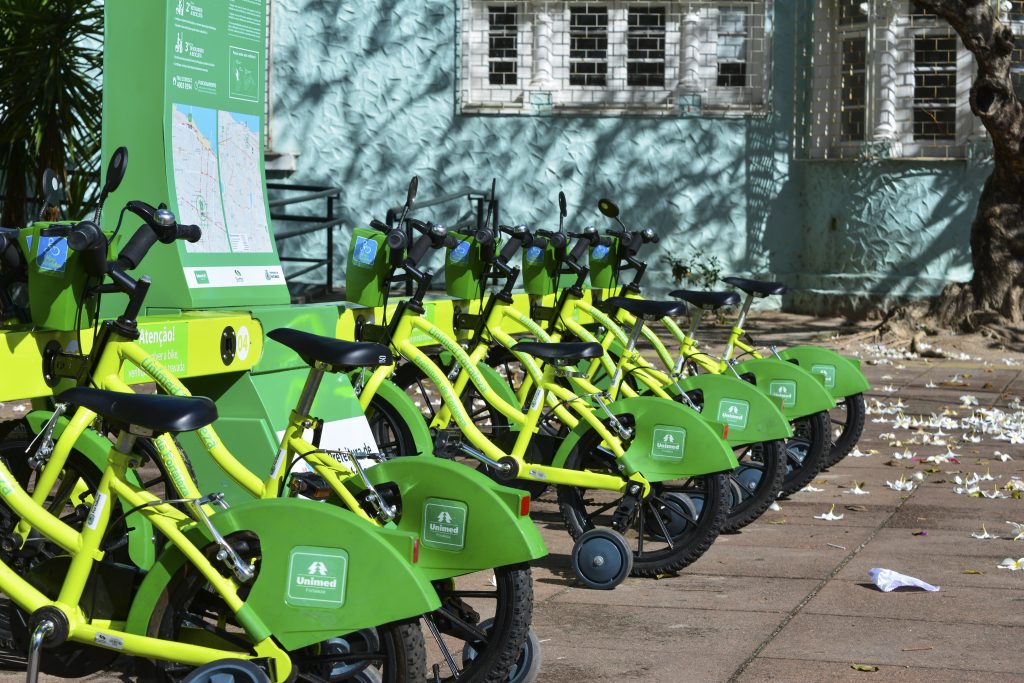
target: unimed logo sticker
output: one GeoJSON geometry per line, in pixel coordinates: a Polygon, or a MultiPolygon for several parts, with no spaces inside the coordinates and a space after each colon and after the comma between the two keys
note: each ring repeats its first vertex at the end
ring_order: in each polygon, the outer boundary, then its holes
{"type": "Polygon", "coordinates": [[[817,364],[811,366],[811,373],[823,375],[825,388],[834,388],[836,384],[836,366],[832,365],[817,364]]]}
{"type": "Polygon", "coordinates": [[[746,428],[749,414],[749,402],[737,399],[723,399],[720,403],[717,417],[717,421],[736,429],[742,429],[746,428]]]}
{"type": "Polygon", "coordinates": [[[423,528],[421,540],[424,546],[449,550],[463,550],[465,543],[466,524],[468,517],[468,508],[466,504],[458,501],[444,499],[428,498],[424,505],[423,528]]]}
{"type": "Polygon", "coordinates": [[[653,431],[653,438],[651,455],[653,459],[675,461],[683,461],[686,437],[686,430],[678,427],[656,426],[653,431]]]}
{"type": "Polygon", "coordinates": [[[795,381],[789,380],[774,380],[769,383],[769,395],[781,399],[783,407],[791,407],[795,406],[797,398],[797,385],[795,381]]]}
{"type": "Polygon", "coordinates": [[[301,546],[293,549],[291,553],[286,596],[286,602],[291,605],[327,608],[336,608],[344,605],[349,559],[348,553],[343,549],[301,546]]]}

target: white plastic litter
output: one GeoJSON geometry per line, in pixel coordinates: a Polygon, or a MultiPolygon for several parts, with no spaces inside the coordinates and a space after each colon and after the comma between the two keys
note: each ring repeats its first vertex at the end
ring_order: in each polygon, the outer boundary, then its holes
{"type": "Polygon", "coordinates": [[[932,585],[913,577],[899,573],[890,569],[880,568],[873,568],[868,571],[869,576],[878,588],[884,592],[890,592],[898,588],[905,587],[913,587],[922,589],[931,592],[935,592],[941,589],[937,586],[932,585]]]}

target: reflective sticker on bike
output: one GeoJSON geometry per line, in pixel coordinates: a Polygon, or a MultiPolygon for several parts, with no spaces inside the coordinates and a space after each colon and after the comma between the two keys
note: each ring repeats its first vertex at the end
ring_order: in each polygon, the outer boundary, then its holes
{"type": "Polygon", "coordinates": [[[545,396],[545,391],[543,390],[536,391],[531,404],[530,409],[531,411],[539,408],[543,403],[545,396]]]}
{"type": "Polygon", "coordinates": [[[610,251],[609,247],[604,245],[597,245],[592,249],[591,254],[591,259],[599,261],[602,261],[606,259],[610,251]]]}
{"type": "Polygon", "coordinates": [[[535,263],[542,262],[544,251],[541,247],[536,246],[532,246],[527,249],[526,256],[527,263],[535,263]]]}
{"type": "Polygon", "coordinates": [[[792,407],[796,405],[797,395],[797,385],[795,381],[791,380],[775,380],[770,382],[769,387],[769,394],[774,397],[781,399],[783,407],[792,407]]]}
{"type": "Polygon", "coordinates": [[[468,507],[464,502],[444,499],[429,498],[425,501],[423,519],[422,542],[424,546],[449,550],[462,550],[465,545],[466,526],[468,519],[468,507]]]}
{"type": "Polygon", "coordinates": [[[459,240],[457,246],[449,251],[449,261],[452,263],[462,263],[468,260],[470,248],[470,243],[465,240],[459,240]]]}
{"type": "Polygon", "coordinates": [[[355,246],[353,250],[352,261],[355,265],[362,267],[372,267],[376,260],[378,249],[378,243],[373,239],[366,237],[361,237],[357,236],[355,246]]]}
{"type": "Polygon", "coordinates": [[[811,373],[823,375],[824,381],[824,386],[827,388],[835,388],[836,384],[836,366],[830,365],[817,364],[811,366],[811,373]]]}
{"type": "Polygon", "coordinates": [[[743,400],[733,399],[722,399],[719,405],[717,417],[717,421],[727,425],[732,428],[742,429],[746,428],[749,414],[749,402],[743,400]]]}
{"type": "Polygon", "coordinates": [[[279,474],[284,459],[286,455],[286,451],[284,449],[280,449],[277,457],[274,462],[271,474],[271,478],[277,478],[279,474]]]}
{"type": "Polygon", "coordinates": [[[651,456],[653,459],[679,462],[683,460],[684,456],[686,437],[686,430],[682,428],[662,425],[654,427],[653,432],[651,456]]]}
{"type": "Polygon", "coordinates": [[[103,512],[107,502],[107,495],[102,493],[97,493],[95,501],[86,521],[86,527],[90,529],[95,530],[98,526],[103,512]]]}
{"type": "Polygon", "coordinates": [[[344,549],[298,546],[291,551],[285,601],[291,605],[332,609],[342,606],[345,600],[349,555],[344,549]]]}
{"type": "Polygon", "coordinates": [[[536,469],[531,468],[529,471],[530,476],[536,479],[541,480],[547,480],[547,475],[543,472],[536,469]]]}
{"type": "Polygon", "coordinates": [[[95,644],[102,647],[119,650],[124,650],[124,641],[122,638],[102,633],[96,633],[94,640],[95,644]]]}

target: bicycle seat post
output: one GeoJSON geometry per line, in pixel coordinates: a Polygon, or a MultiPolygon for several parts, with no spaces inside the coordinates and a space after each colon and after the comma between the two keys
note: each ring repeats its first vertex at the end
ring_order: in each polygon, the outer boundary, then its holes
{"type": "Polygon", "coordinates": [[[327,367],[324,363],[318,361],[311,364],[310,372],[299,398],[296,410],[297,413],[303,416],[309,417],[315,397],[318,391],[327,367]]]}
{"type": "Polygon", "coordinates": [[[733,340],[742,333],[744,324],[754,297],[753,293],[748,292],[745,298],[731,336],[725,350],[723,357],[727,359],[731,358],[735,344],[733,340]]]}

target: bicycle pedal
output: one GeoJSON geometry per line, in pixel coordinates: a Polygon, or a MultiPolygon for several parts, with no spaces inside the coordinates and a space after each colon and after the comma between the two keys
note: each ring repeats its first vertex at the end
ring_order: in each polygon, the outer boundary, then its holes
{"type": "Polygon", "coordinates": [[[293,473],[289,484],[289,488],[294,495],[299,495],[316,500],[324,500],[331,496],[332,490],[324,478],[320,475],[314,472],[305,472],[303,473],[293,473]]]}
{"type": "Polygon", "coordinates": [[[434,444],[434,456],[452,459],[461,454],[461,435],[442,430],[437,433],[434,444]]]}
{"type": "Polygon", "coordinates": [[[637,484],[631,484],[618,507],[613,515],[611,524],[612,528],[621,533],[628,529],[634,519],[641,502],[642,488],[637,484]]]}

